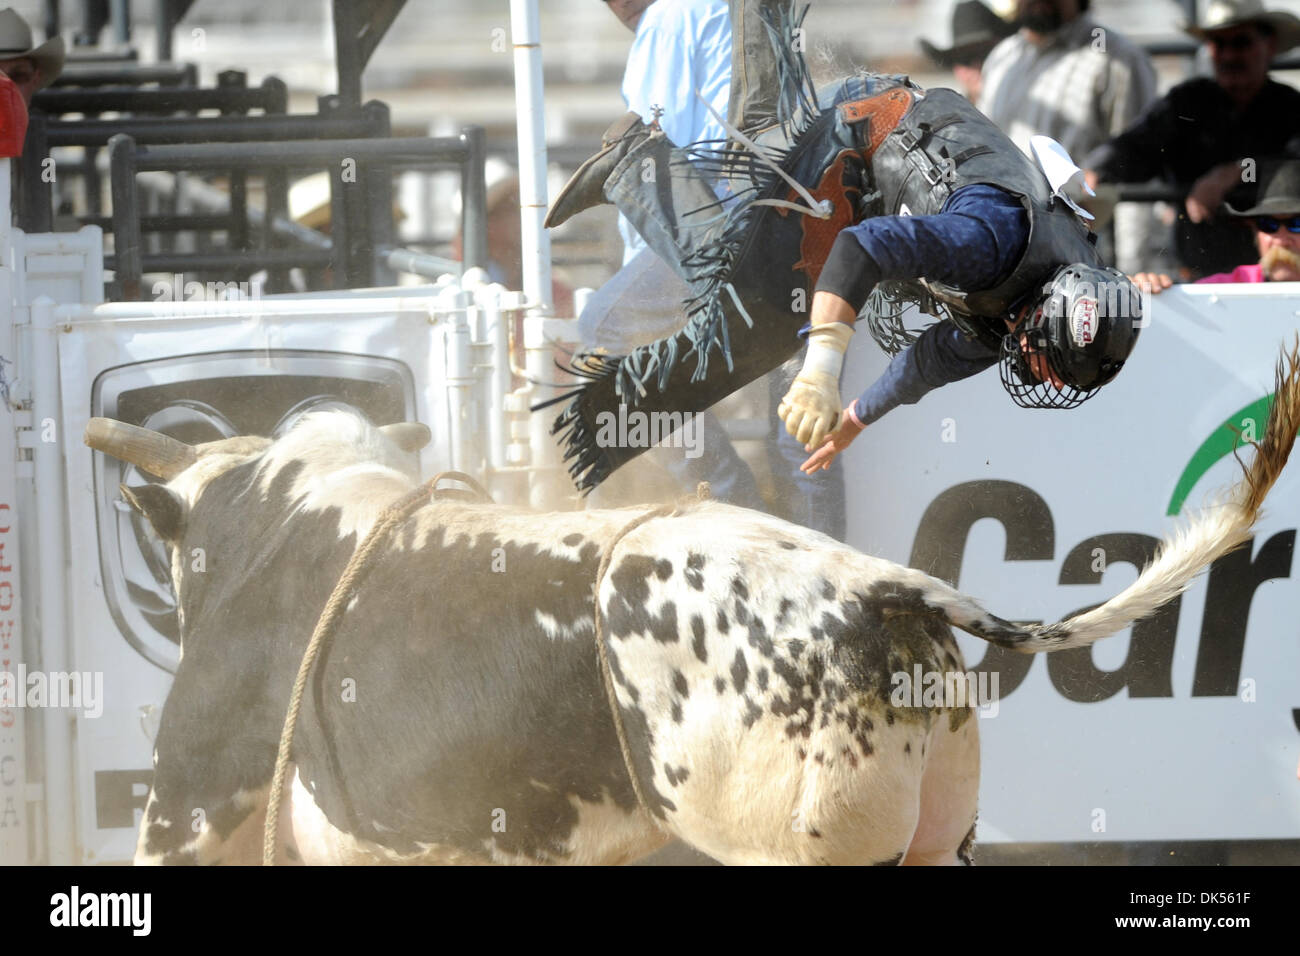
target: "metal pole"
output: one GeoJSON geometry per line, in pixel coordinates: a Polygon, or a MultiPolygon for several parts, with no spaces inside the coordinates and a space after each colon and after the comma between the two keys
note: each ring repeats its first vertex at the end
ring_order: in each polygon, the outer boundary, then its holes
{"type": "Polygon", "coordinates": [[[103,209],[102,194],[102,184],[99,173],[97,160],[100,150],[98,146],[87,146],[85,150],[85,165],[83,176],[87,208],[91,216],[97,216],[101,214],[103,209]]]}
{"type": "Polygon", "coordinates": [[[47,124],[45,134],[48,146],[103,145],[115,133],[127,133],[143,144],[168,144],[259,141],[264,142],[300,139],[321,140],[373,135],[372,123],[367,114],[311,116],[307,114],[184,118],[150,118],[128,117],[111,120],[66,120],[47,124]]]}
{"type": "Polygon", "coordinates": [[[115,43],[120,48],[126,47],[130,41],[130,0],[111,0],[111,20],[115,43]]]}
{"type": "Polygon", "coordinates": [[[81,5],[82,11],[81,28],[74,37],[74,46],[94,46],[98,44],[100,34],[107,22],[108,17],[107,0],[82,0],[81,5]]]}
{"type": "MultiPolygon", "coordinates": [[[[361,286],[391,285],[396,282],[396,275],[376,256],[375,249],[394,245],[394,235],[392,179],[393,169],[379,160],[371,160],[361,165],[360,193],[364,207],[362,215],[358,217],[357,225],[362,226],[357,235],[358,245],[357,265],[362,274],[361,286]]],[[[363,106],[363,111],[376,118],[377,134],[380,139],[387,139],[391,133],[390,113],[386,104],[374,101],[363,106]]]]}
{"type": "Polygon", "coordinates": [[[538,0],[511,0],[511,16],[514,56],[521,219],[521,240],[524,291],[529,301],[538,304],[529,314],[550,314],[553,310],[551,275],[550,239],[543,226],[548,202],[546,180],[547,160],[544,123],[543,80],[538,0]]]}
{"type": "MultiPolygon", "coordinates": [[[[33,441],[32,452],[36,491],[36,517],[40,544],[38,590],[40,666],[48,673],[67,673],[69,660],[67,600],[63,454],[77,454],[78,437],[56,433],[57,441],[33,441]]],[[[76,809],[74,778],[73,716],[50,710],[44,723],[44,787],[47,864],[59,866],[76,864],[76,809]]],[[[47,420],[62,428],[61,404],[59,396],[58,349],[53,300],[43,295],[31,305],[33,403],[32,420],[38,431],[47,420]]]]}
{"type": "MultiPolygon", "coordinates": [[[[247,171],[233,168],[230,173],[229,186],[232,227],[228,232],[228,245],[234,250],[242,252],[251,248],[247,198],[247,171]]],[[[217,86],[221,89],[246,89],[247,73],[234,70],[226,70],[217,75],[217,86]]],[[[242,112],[234,109],[224,109],[223,115],[242,112]]],[[[246,278],[246,274],[240,273],[237,278],[246,278]]]]}
{"type": "MultiPolygon", "coordinates": [[[[4,216],[0,218],[0,270],[15,271],[15,264],[10,257],[10,248],[12,229],[11,217],[4,216]]],[[[9,158],[0,157],[0,210],[7,210],[11,208],[11,172],[13,164],[9,158]]],[[[0,302],[4,302],[3,319],[6,329],[10,319],[9,298],[0,295],[0,302]]],[[[8,290],[7,285],[3,290],[7,296],[8,290]]],[[[9,342],[8,337],[0,341],[9,342]]]]}
{"type": "Polygon", "coordinates": [[[58,0],[43,0],[43,21],[45,38],[49,40],[59,35],[61,30],[60,4],[58,0]]]}
{"type": "Polygon", "coordinates": [[[486,270],[488,266],[488,252],[486,210],[486,191],[485,172],[486,144],[485,129],[470,125],[462,130],[461,137],[468,149],[468,156],[462,167],[462,225],[464,269],[480,267],[486,270]]]}
{"type": "MultiPolygon", "coordinates": [[[[265,214],[263,218],[263,246],[268,252],[282,247],[286,244],[275,228],[277,220],[288,220],[288,182],[287,171],[283,169],[269,169],[265,175],[265,214]]],[[[267,283],[268,291],[273,293],[290,291],[289,275],[286,269],[270,270],[267,283]]],[[[246,210],[246,215],[250,215],[251,210],[246,210]]]]}
{"type": "Polygon", "coordinates": [[[478,470],[479,463],[474,452],[476,424],[473,399],[475,382],[471,349],[471,334],[465,310],[469,300],[469,294],[461,293],[454,312],[447,317],[444,327],[445,338],[447,406],[452,467],[472,474],[478,470]]]}
{"type": "Polygon", "coordinates": [[[34,110],[29,115],[29,122],[22,156],[20,160],[21,208],[20,225],[27,233],[52,232],[53,208],[52,183],[45,177],[46,161],[49,157],[48,118],[42,111],[34,110]]]}
{"type": "MultiPolygon", "coordinates": [[[[209,215],[188,212],[184,213],[140,216],[141,233],[178,233],[198,231],[227,231],[231,226],[230,216],[226,213],[209,215]]],[[[112,228],[112,218],[100,215],[79,217],[83,224],[96,226],[111,234],[112,228]]],[[[173,188],[164,191],[154,189],[148,190],[153,194],[168,198],[174,198],[184,191],[173,188]]],[[[265,217],[261,216],[258,223],[263,223],[265,217]]],[[[228,194],[222,194],[228,198],[228,194]]]]}
{"type": "MultiPolygon", "coordinates": [[[[547,331],[548,316],[553,310],[550,239],[543,225],[548,203],[546,181],[547,159],[544,122],[543,81],[538,0],[511,0],[520,188],[521,238],[524,292],[529,303],[535,303],[524,319],[526,366],[533,383],[529,394],[537,400],[553,396],[557,390],[537,383],[554,379],[554,355],[547,331]]],[[[529,506],[544,510],[560,507],[568,493],[558,445],[550,435],[551,418],[543,414],[532,414],[528,420],[530,460],[529,506]]]]}
{"type": "Polygon", "coordinates": [[[52,87],[36,94],[32,103],[51,116],[70,113],[93,114],[109,111],[137,114],[171,114],[181,110],[190,113],[201,109],[217,108],[227,112],[245,112],[250,109],[265,109],[268,113],[285,111],[272,109],[279,102],[281,81],[268,77],[259,88],[223,85],[215,88],[195,89],[185,88],[145,89],[110,87],[74,88],[52,87]]]}
{"type": "MultiPolygon", "coordinates": [[[[341,159],[355,159],[358,163],[381,162],[391,167],[422,166],[440,163],[463,164],[466,160],[463,144],[457,139],[394,138],[388,139],[327,139],[284,142],[200,142],[184,144],[138,146],[140,168],[151,170],[198,170],[216,168],[256,169],[267,165],[294,168],[319,168],[329,165],[341,165],[341,159]]],[[[129,134],[138,143],[142,140],[129,124],[122,132],[129,134]]]]}
{"type": "Polygon", "coordinates": [[[376,257],[390,269],[437,280],[444,275],[460,276],[463,263],[437,256],[419,253],[405,248],[382,247],[376,250],[376,257]]]}
{"type": "Polygon", "coordinates": [[[172,59],[173,51],[173,33],[175,24],[169,0],[154,0],[154,17],[156,33],[155,44],[155,60],[160,63],[166,63],[172,59]]]}
{"type": "Polygon", "coordinates": [[[197,85],[196,65],[190,63],[180,67],[171,65],[154,65],[142,66],[133,64],[115,67],[99,66],[84,67],[79,65],[68,66],[52,85],[56,87],[69,87],[139,85],[155,82],[167,87],[190,86],[197,85]]]}
{"type": "Polygon", "coordinates": [[[485,413],[487,421],[489,466],[496,471],[508,466],[507,452],[509,422],[504,407],[506,396],[511,392],[512,376],[509,347],[510,325],[515,319],[514,313],[503,310],[499,291],[492,289],[479,289],[476,296],[486,327],[486,337],[490,353],[488,391],[485,413]]]}
{"type": "Polygon", "coordinates": [[[358,109],[361,104],[361,76],[363,65],[361,61],[357,26],[359,5],[349,0],[333,0],[333,20],[337,81],[337,94],[344,108],[358,109]]]}
{"type": "MultiPolygon", "coordinates": [[[[265,183],[266,196],[265,233],[265,247],[271,250],[285,246],[286,242],[277,227],[282,222],[288,222],[288,199],[289,183],[287,170],[276,169],[267,171],[265,183]]],[[[265,77],[259,90],[265,97],[263,108],[266,115],[282,115],[286,113],[288,100],[287,85],[277,77],[265,77]]],[[[268,291],[273,293],[290,291],[289,269],[272,269],[268,277],[268,291]]],[[[250,208],[250,217],[255,211],[250,208]]]]}
{"type": "MultiPolygon", "coordinates": [[[[260,268],[322,267],[329,264],[332,253],[328,250],[308,249],[288,250],[170,254],[161,253],[145,254],[140,257],[142,272],[152,273],[197,272],[237,272],[245,275],[260,268]]],[[[106,258],[106,267],[119,272],[116,257],[110,256],[106,258]]]]}
{"type": "Polygon", "coordinates": [[[140,298],[143,269],[138,194],[134,156],[136,145],[132,138],[124,134],[117,134],[108,141],[115,257],[115,279],[121,288],[123,300],[136,300],[140,298]]]}

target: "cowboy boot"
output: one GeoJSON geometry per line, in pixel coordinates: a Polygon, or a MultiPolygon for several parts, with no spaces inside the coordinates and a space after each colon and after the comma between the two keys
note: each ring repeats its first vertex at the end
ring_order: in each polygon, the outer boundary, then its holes
{"type": "Polygon", "coordinates": [[[544,224],[546,228],[555,228],[582,211],[609,202],[603,193],[609,176],[630,150],[651,134],[655,128],[644,124],[637,113],[629,112],[606,130],[602,137],[602,149],[583,163],[560,191],[553,203],[544,224]]]}

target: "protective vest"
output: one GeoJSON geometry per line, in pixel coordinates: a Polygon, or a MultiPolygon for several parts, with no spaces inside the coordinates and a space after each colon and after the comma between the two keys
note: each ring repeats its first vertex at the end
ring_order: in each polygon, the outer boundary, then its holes
{"type": "MultiPolygon", "coordinates": [[[[1034,161],[1015,146],[989,119],[956,92],[942,88],[923,93],[908,85],[901,87],[913,102],[878,146],[871,143],[880,133],[859,132],[858,140],[870,153],[870,172],[877,195],[864,216],[938,214],[954,191],[968,185],[984,184],[996,186],[1018,197],[1027,209],[1030,231],[1026,249],[1010,275],[995,288],[966,292],[940,282],[922,279],[915,283],[947,306],[956,325],[997,347],[1005,331],[1001,320],[1029,290],[1043,286],[1060,265],[1075,262],[1101,266],[1091,233],[1067,204],[1052,195],[1047,180],[1034,161]]],[[[848,102],[837,107],[843,122],[852,123],[862,105],[848,102]]]]}

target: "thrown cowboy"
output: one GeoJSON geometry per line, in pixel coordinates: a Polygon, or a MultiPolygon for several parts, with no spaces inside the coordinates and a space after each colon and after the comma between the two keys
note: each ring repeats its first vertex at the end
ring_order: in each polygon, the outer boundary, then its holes
{"type": "Polygon", "coordinates": [[[902,76],[861,73],[816,92],[793,34],[797,23],[788,0],[732,0],[733,32],[752,42],[759,19],[767,28],[766,44],[745,42],[746,70],[733,72],[731,141],[677,149],[654,124],[630,115],[610,129],[603,149],[578,171],[553,203],[548,226],[601,202],[613,201],[691,288],[690,321],[682,331],[622,356],[585,355],[574,366],[588,380],[570,395],[557,423],[576,484],[587,491],[640,450],[600,446],[594,439],[595,415],[624,404],[652,412],[698,412],[789,358],[808,338],[807,358],[778,411],[788,431],[814,453],[804,469],[823,468],[862,428],[900,404],[911,404],[935,388],[999,365],[1003,385],[1018,405],[1036,408],[1074,408],[1115,377],[1133,349],[1141,324],[1140,295],[1123,274],[1103,266],[1079,211],[1058,189],[1082,174],[1051,140],[1039,144],[1042,169],[962,97],[951,90],[924,91],[902,76]],[[896,356],[885,374],[854,403],[842,407],[838,386],[842,361],[860,312],[880,345],[896,356]],[[913,304],[940,319],[919,332],[903,326],[904,307],[913,304]]]}

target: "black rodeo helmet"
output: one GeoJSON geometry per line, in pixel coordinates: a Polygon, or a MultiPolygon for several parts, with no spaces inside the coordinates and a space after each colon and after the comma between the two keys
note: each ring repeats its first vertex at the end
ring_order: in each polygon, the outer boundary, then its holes
{"type": "Polygon", "coordinates": [[[1044,296],[1013,332],[1003,338],[999,367],[1002,383],[1017,405],[1028,408],[1075,408],[1117,375],[1135,346],[1143,322],[1141,292],[1119,270],[1075,263],[1059,268],[1044,285],[1044,296]],[[1038,355],[1065,386],[1059,389],[1051,380],[1041,380],[1032,369],[1038,355]]]}

